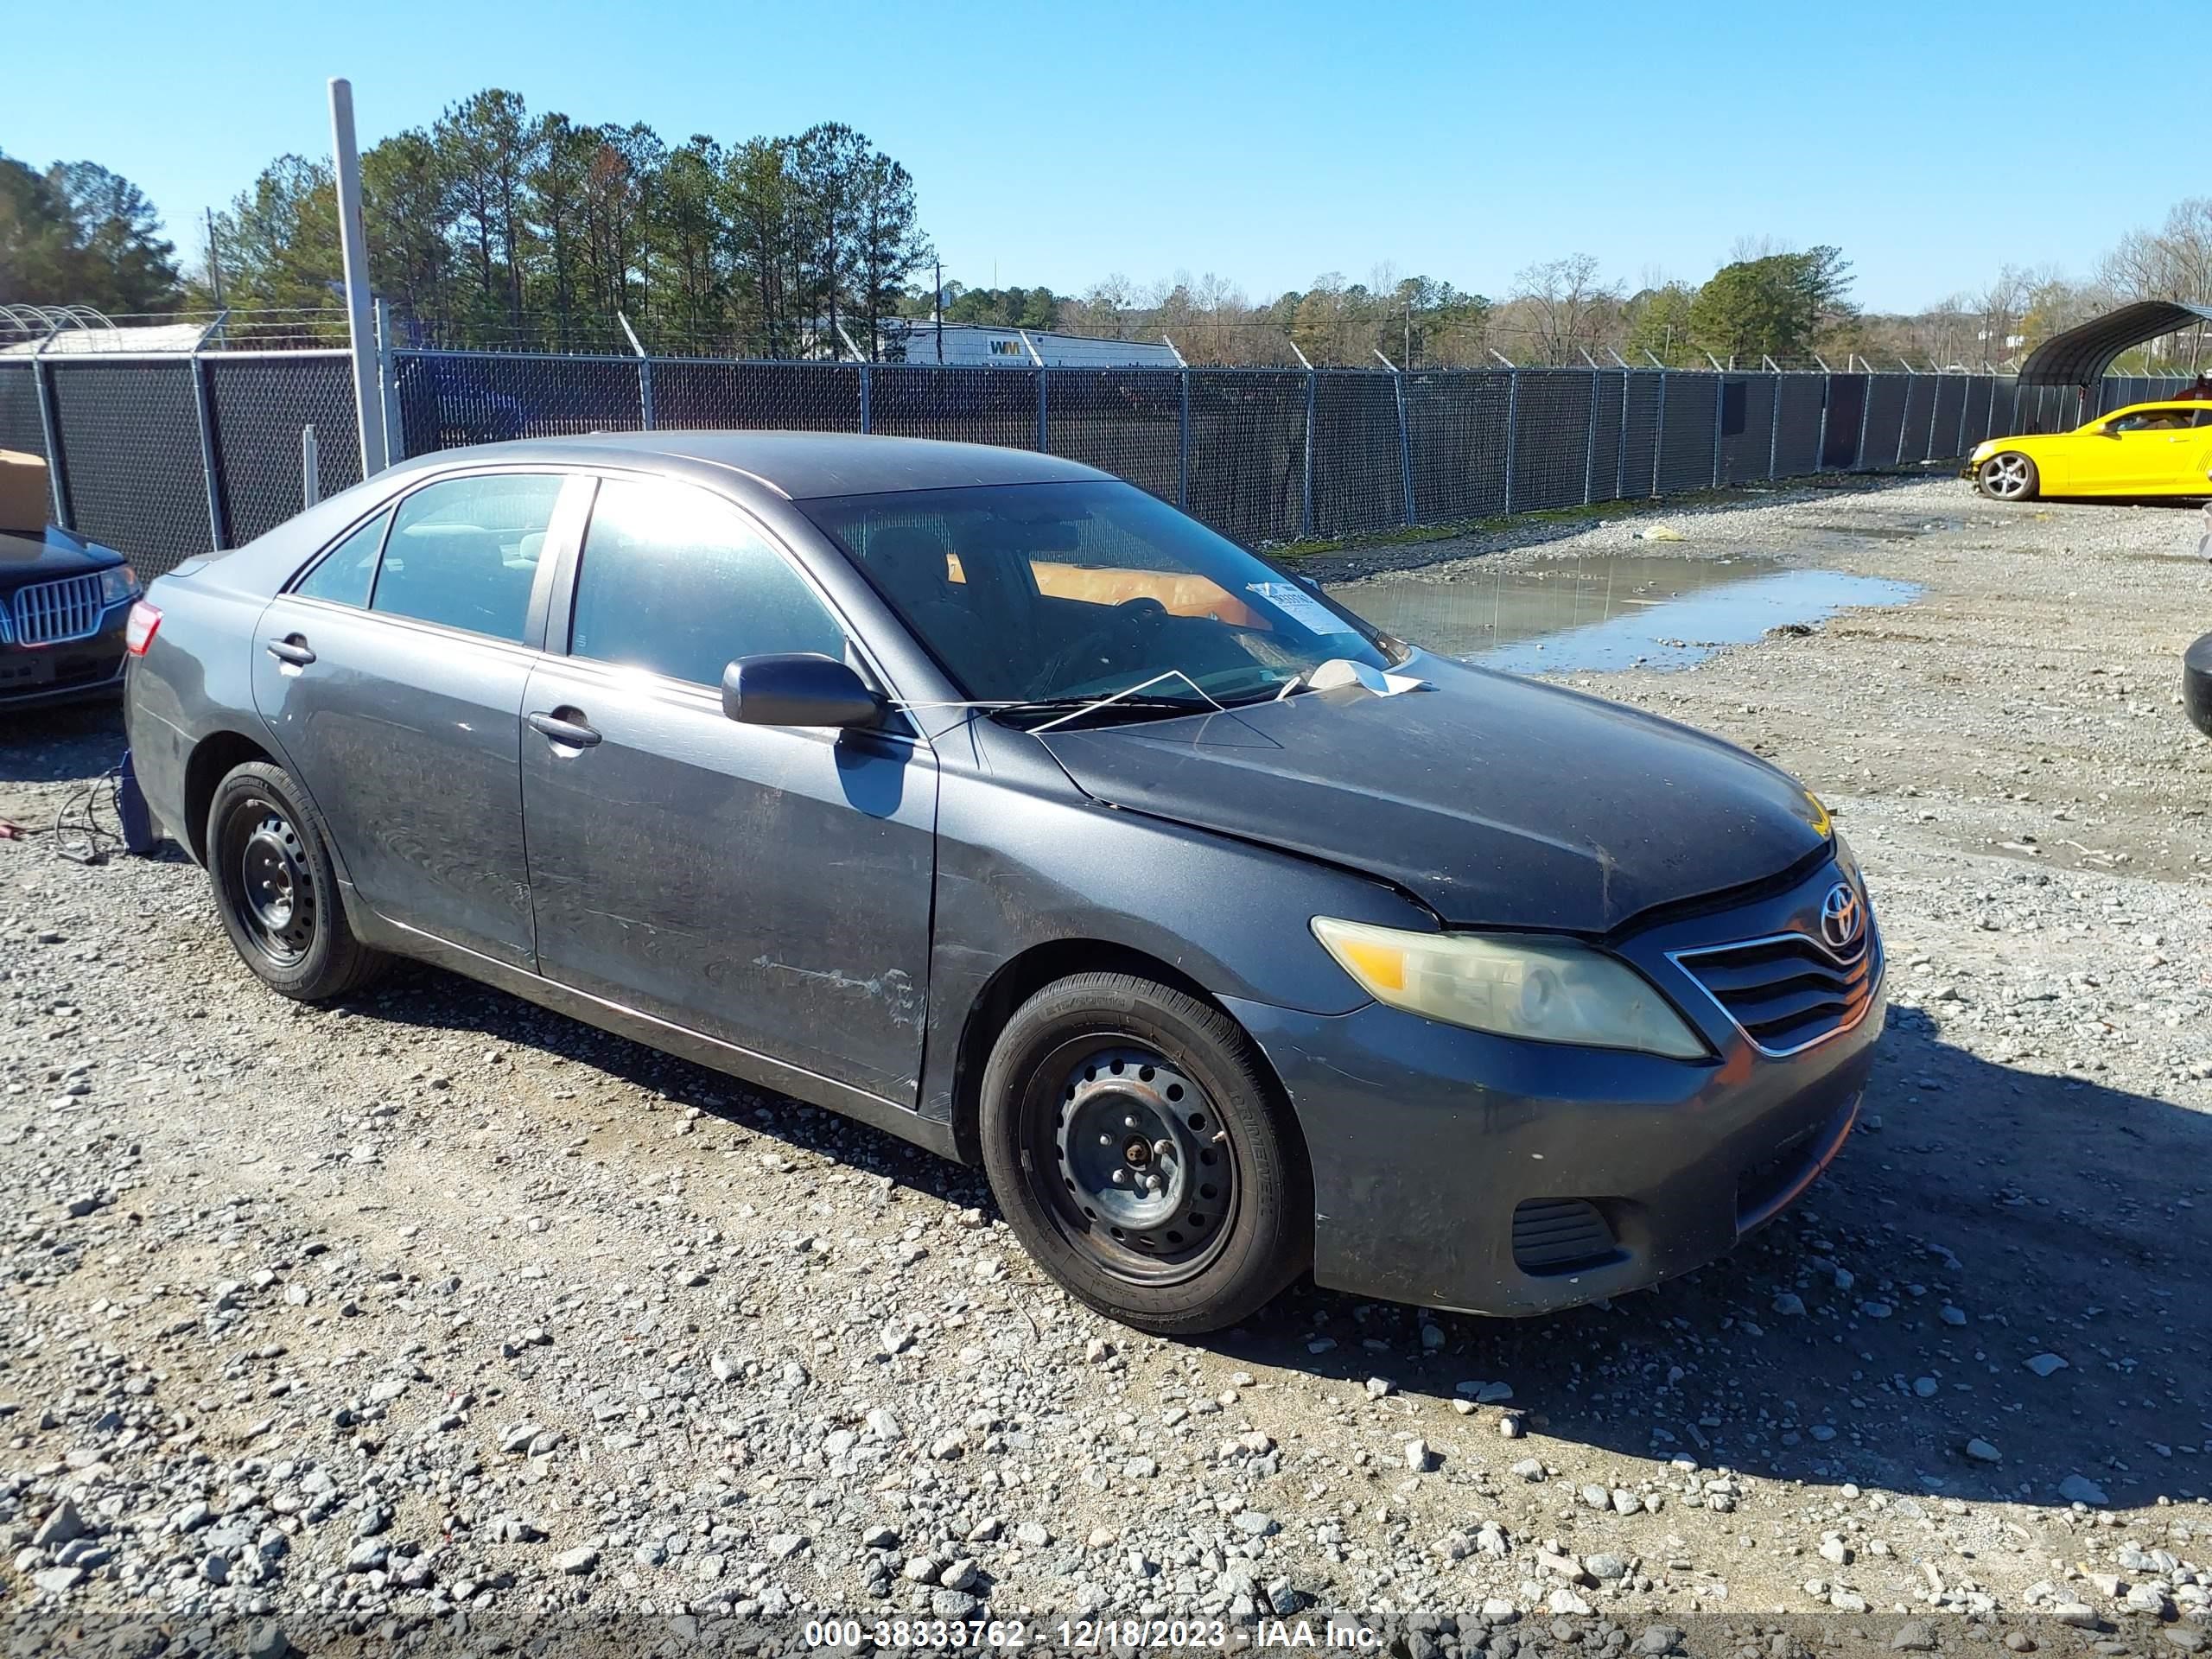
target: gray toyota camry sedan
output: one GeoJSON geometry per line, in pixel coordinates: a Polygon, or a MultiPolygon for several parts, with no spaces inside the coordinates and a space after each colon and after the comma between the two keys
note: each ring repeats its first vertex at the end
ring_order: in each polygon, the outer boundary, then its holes
{"type": "Polygon", "coordinates": [[[1714,1259],[1800,1195],[1849,1135],[1882,1024],[1882,950],[1859,872],[1818,801],[1777,769],[1716,739],[1600,700],[1421,653],[1141,490],[1069,461],[998,448],[830,434],[656,432],[454,450],[393,468],[226,556],[194,560],[155,583],[132,618],[127,721],[137,774],[156,814],[208,870],[221,919],[245,963],[279,994],[314,1001],[354,992],[394,955],[421,958],[984,1167],[1007,1220],[1048,1274],[1090,1306],[1146,1331],[1189,1334],[1243,1320],[1308,1268],[1320,1284],[1440,1308],[1527,1315],[1643,1287],[1714,1259]]]}

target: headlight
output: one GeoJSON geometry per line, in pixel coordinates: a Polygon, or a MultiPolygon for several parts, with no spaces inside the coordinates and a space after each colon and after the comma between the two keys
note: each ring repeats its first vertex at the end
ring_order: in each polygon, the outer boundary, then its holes
{"type": "Polygon", "coordinates": [[[1977,445],[1971,454],[1969,459],[1970,464],[1979,464],[1998,448],[1994,442],[1985,442],[1977,445]]]}
{"type": "Polygon", "coordinates": [[[1651,984],[1623,962],[1573,940],[1552,938],[1412,932],[1319,916],[1310,924],[1317,938],[1352,978],[1372,996],[1389,1006],[1456,1026],[1534,1040],[1637,1051],[1683,1059],[1703,1058],[1710,1050],[1651,984]]]}
{"type": "Polygon", "coordinates": [[[137,599],[143,590],[133,569],[128,563],[105,569],[101,573],[101,599],[104,608],[137,599]]]}

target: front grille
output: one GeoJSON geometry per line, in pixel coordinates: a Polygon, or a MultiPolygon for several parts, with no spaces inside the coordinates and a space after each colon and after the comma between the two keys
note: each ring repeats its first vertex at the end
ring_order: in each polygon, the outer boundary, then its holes
{"type": "Polygon", "coordinates": [[[1595,1264],[1611,1256],[1618,1249],[1616,1236],[1603,1214],[1588,1199],[1575,1198],[1526,1199],[1516,1207],[1513,1219],[1513,1248],[1516,1265],[1525,1272],[1559,1272],[1595,1264]]]}
{"type": "Polygon", "coordinates": [[[18,590],[14,597],[14,632],[16,643],[31,645],[60,643],[88,637],[96,632],[104,607],[101,601],[102,576],[92,574],[30,585],[18,590]]]}
{"type": "Polygon", "coordinates": [[[1726,945],[1674,952],[1673,958],[1716,1001],[1760,1052],[1774,1058],[1794,1054],[1858,1025],[1872,1002],[1881,969],[1880,945],[1870,925],[1853,945],[1840,953],[1806,934],[1791,933],[1726,945]]]}

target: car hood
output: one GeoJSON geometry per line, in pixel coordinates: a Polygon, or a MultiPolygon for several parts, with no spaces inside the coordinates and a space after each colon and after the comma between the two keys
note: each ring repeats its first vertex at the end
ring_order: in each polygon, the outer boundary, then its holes
{"type": "Polygon", "coordinates": [[[1827,845],[1827,817],[1804,789],[1780,771],[1728,744],[1679,725],[1560,688],[1419,654],[1406,668],[1432,688],[1382,697],[1354,687],[1153,724],[1045,732],[1040,739],[1082,790],[1096,799],[1370,872],[1412,893],[1448,924],[1606,933],[1647,909],[1753,883],[1789,869],[1827,845]]]}
{"type": "Polygon", "coordinates": [[[50,527],[41,536],[0,531],[0,587],[12,587],[22,582],[48,580],[104,569],[121,562],[120,556],[106,549],[83,542],[59,529],[50,527]]]}

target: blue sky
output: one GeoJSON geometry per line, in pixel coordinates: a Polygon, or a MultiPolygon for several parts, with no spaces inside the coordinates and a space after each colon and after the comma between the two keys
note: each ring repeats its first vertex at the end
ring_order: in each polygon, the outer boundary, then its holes
{"type": "Polygon", "coordinates": [[[948,275],[972,285],[1023,280],[1076,292],[1110,270],[1136,280],[1215,270],[1261,298],[1333,270],[1358,281],[1382,260],[1497,296],[1531,261],[1584,251],[1632,287],[1649,272],[1700,281],[1742,236],[1842,245],[1869,309],[1917,308],[2014,262],[2086,271],[2120,233],[2212,187],[2199,145],[2125,143],[2127,110],[2187,108],[2165,54],[2200,41],[2202,2],[1811,4],[1798,1],[1413,7],[1276,0],[1262,4],[797,6],[669,0],[629,9],[568,0],[490,7],[395,0],[368,8],[232,3],[217,22],[175,3],[107,0],[89,37],[10,74],[0,149],[31,162],[92,158],[139,181],[189,250],[202,207],[225,203],[277,153],[327,153],[327,76],[353,78],[364,146],[487,84],[583,120],[645,120],[671,141],[703,130],[727,140],[842,118],[910,166],[948,275]]]}

